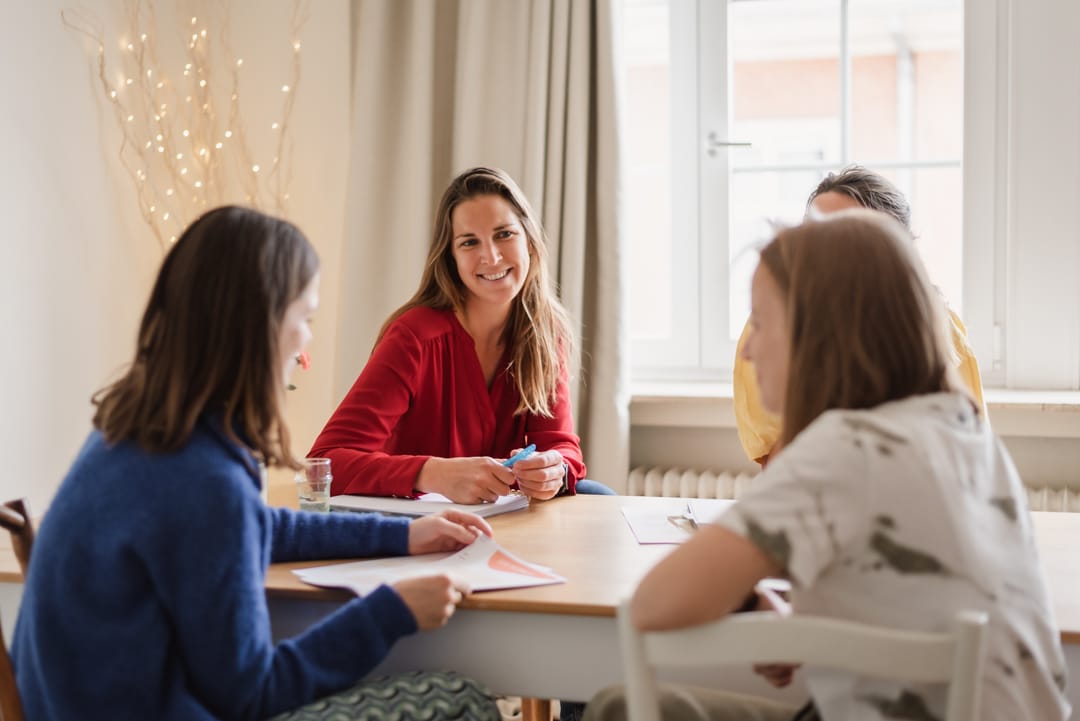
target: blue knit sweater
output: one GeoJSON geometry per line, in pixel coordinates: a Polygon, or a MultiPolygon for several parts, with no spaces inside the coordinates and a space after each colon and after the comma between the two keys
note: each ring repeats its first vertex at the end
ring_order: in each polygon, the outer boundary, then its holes
{"type": "Polygon", "coordinates": [[[292,709],[354,683],[378,663],[398,638],[417,631],[414,617],[398,595],[386,585],[364,598],[353,600],[299,636],[274,645],[263,585],[269,562],[407,553],[408,521],[356,514],[311,514],[264,506],[253,458],[204,419],[184,449],[172,454],[148,454],[129,442],[109,447],[98,432],[91,434],[50,506],[34,545],[30,569],[12,644],[18,685],[28,721],[92,718],[146,720],[259,719],[292,709]]]}

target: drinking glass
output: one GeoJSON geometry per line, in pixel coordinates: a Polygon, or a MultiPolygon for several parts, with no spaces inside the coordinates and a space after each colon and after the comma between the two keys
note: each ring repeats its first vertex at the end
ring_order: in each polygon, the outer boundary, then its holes
{"type": "Polygon", "coordinates": [[[302,463],[303,467],[296,473],[296,479],[300,511],[328,512],[332,477],[329,458],[307,458],[302,463]]]}

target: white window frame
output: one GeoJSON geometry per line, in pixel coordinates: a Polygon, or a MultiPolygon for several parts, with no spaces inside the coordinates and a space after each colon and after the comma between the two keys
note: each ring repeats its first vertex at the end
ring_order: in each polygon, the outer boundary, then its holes
{"type": "MultiPolygon", "coordinates": [[[[1046,390],[1080,390],[1080,131],[1080,90],[1071,81],[1080,62],[1080,3],[1057,0],[966,0],[964,22],[963,281],[963,314],[986,387],[1046,390]]],[[[673,239],[674,338],[662,343],[632,343],[634,381],[723,379],[734,350],[728,338],[727,244],[703,242],[703,228],[714,227],[728,216],[727,153],[719,151],[720,162],[705,163],[708,132],[727,139],[727,113],[703,103],[700,112],[679,112],[706,85],[729,88],[726,31],[711,34],[709,45],[699,52],[706,27],[727,27],[727,0],[680,0],[672,3],[672,145],[678,168],[689,168],[695,179],[672,173],[673,239]],[[717,313],[714,321],[702,318],[701,308],[706,304],[717,313]]]]}
{"type": "Polygon", "coordinates": [[[1080,4],[1054,0],[967,0],[965,6],[964,298],[970,338],[982,367],[984,384],[1019,389],[1080,389],[1080,189],[1080,87],[1071,82],[1080,57],[1075,38],[1080,28],[1080,4]]]}
{"type": "MultiPolygon", "coordinates": [[[[732,168],[728,145],[750,140],[730,137],[730,64],[728,58],[728,0],[681,0],[669,3],[672,159],[671,186],[672,228],[672,296],[671,338],[636,340],[632,345],[633,375],[636,380],[730,380],[735,350],[732,334],[729,284],[730,182],[733,173],[836,169],[850,162],[851,114],[851,73],[848,10],[850,0],[839,0],[841,32],[840,61],[841,72],[840,157],[838,162],[759,166],[751,168],[732,168]]],[[[899,168],[962,167],[961,158],[942,161],[869,162],[878,169],[899,168]]],[[[984,252],[977,256],[993,264],[993,256],[984,252]]]]}

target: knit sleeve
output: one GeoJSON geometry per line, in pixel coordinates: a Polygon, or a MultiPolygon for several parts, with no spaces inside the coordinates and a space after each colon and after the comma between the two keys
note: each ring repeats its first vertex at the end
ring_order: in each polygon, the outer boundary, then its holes
{"type": "Polygon", "coordinates": [[[372,556],[407,555],[409,519],[382,516],[378,514],[336,513],[306,513],[284,508],[268,508],[272,529],[272,562],[372,556]]]}
{"type": "MultiPolygon", "coordinates": [[[[175,517],[186,521],[168,529],[174,540],[170,548],[144,548],[144,566],[153,574],[156,591],[173,623],[175,648],[170,650],[184,666],[186,682],[195,696],[220,719],[260,719],[290,710],[352,684],[381,661],[398,638],[416,631],[415,618],[396,592],[384,585],[365,598],[353,600],[298,636],[274,645],[264,585],[276,513],[265,507],[249,478],[211,477],[198,481],[213,495],[214,503],[200,503],[188,513],[175,513],[175,517]]],[[[305,514],[299,514],[292,530],[277,531],[286,536],[299,532],[305,514]]],[[[385,539],[387,549],[396,544],[391,530],[385,539]]],[[[314,548],[331,551],[330,544],[318,543],[314,548]]]]}

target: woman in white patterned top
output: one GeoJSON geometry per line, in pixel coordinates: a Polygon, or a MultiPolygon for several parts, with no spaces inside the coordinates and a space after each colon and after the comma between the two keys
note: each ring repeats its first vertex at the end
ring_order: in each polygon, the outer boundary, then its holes
{"type": "MultiPolygon", "coordinates": [[[[1005,448],[989,429],[950,363],[948,330],[942,305],[900,224],[879,213],[858,209],[781,231],[764,249],[752,286],[751,333],[744,352],[755,366],[764,404],[783,418],[782,449],[740,501],[654,568],[638,588],[632,603],[634,623],[643,630],[682,628],[714,620],[735,610],[764,576],[790,578],[794,611],[910,630],[946,631],[959,609],[982,610],[989,615],[987,658],[981,692],[981,719],[1061,721],[1069,716],[1063,656],[1036,553],[1023,487],[1005,448]]],[[[805,670],[815,713],[827,721],[936,720],[943,717],[944,689],[940,686],[895,683],[805,670]]],[[[793,719],[795,709],[744,697],[675,687],[664,698],[665,719],[793,719]]],[[[625,704],[618,689],[608,689],[590,703],[585,719],[624,718],[625,704]]],[[[796,668],[774,666],[757,670],[776,686],[787,685],[796,668]]]]}

